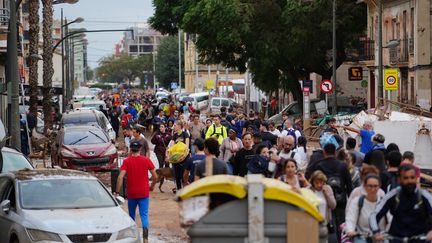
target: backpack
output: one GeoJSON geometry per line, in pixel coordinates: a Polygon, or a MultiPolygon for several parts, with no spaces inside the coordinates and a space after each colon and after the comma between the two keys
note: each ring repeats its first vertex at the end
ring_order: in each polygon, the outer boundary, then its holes
{"type": "Polygon", "coordinates": [[[223,136],[224,131],[225,131],[225,135],[227,136],[226,131],[227,133],[226,129],[227,128],[222,125],[221,127],[222,133],[216,133],[216,126],[215,124],[211,125],[213,126],[213,133],[209,136],[212,137],[213,137],[213,135],[223,136]]]}
{"type": "Polygon", "coordinates": [[[297,139],[296,130],[293,128],[289,128],[284,130],[288,131],[287,132],[287,136],[293,136],[294,138],[294,144],[297,145],[297,139]]]}
{"type": "Polygon", "coordinates": [[[332,188],[337,204],[343,206],[341,205],[346,205],[346,192],[345,194],[344,189],[340,176],[336,174],[328,177],[327,184],[328,185],[332,188]]]}
{"type": "Polygon", "coordinates": [[[398,180],[396,175],[392,174],[390,174],[390,178],[389,183],[387,186],[386,191],[386,193],[398,187],[399,185],[398,180]]]}

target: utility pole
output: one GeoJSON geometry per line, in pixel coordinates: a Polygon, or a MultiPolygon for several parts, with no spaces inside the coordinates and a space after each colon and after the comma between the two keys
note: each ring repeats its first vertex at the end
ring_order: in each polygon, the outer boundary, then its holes
{"type": "Polygon", "coordinates": [[[181,44],[182,39],[181,36],[182,32],[180,28],[178,31],[178,54],[179,60],[178,64],[179,68],[179,74],[178,72],[179,78],[179,86],[180,92],[181,94],[182,86],[182,69],[181,65],[182,61],[181,48],[182,45],[181,44]]]}
{"type": "Polygon", "coordinates": [[[10,99],[11,104],[9,108],[10,110],[9,131],[9,135],[11,136],[11,146],[21,151],[20,127],[19,110],[19,89],[18,66],[18,52],[17,47],[18,43],[17,36],[17,21],[16,4],[15,0],[9,0],[9,6],[10,12],[9,25],[7,39],[7,65],[6,70],[7,78],[7,82],[10,83],[10,90],[8,90],[8,95],[10,99]]]}
{"type": "Polygon", "coordinates": [[[334,85],[333,93],[334,97],[333,104],[333,114],[337,114],[337,76],[337,49],[336,30],[336,0],[333,0],[333,49],[333,62],[332,66],[333,70],[332,77],[333,75],[333,87],[334,85]]]}
{"type": "Polygon", "coordinates": [[[382,4],[382,0],[378,0],[378,81],[377,79],[378,87],[378,96],[379,98],[383,98],[383,53],[382,34],[382,8],[383,8],[382,4]]]}
{"type": "Polygon", "coordinates": [[[195,85],[194,84],[195,88],[195,92],[198,92],[197,87],[199,87],[198,83],[200,82],[198,82],[199,76],[199,62],[198,53],[196,45],[195,46],[195,83],[194,81],[195,85]]]}
{"type": "MultiPolygon", "coordinates": [[[[65,55],[64,51],[65,47],[64,42],[62,42],[61,45],[62,64],[61,73],[62,71],[62,86],[63,90],[62,95],[62,111],[65,112],[66,110],[67,105],[66,92],[66,86],[65,81],[66,83],[65,74],[65,55]]],[[[63,8],[61,8],[61,40],[64,36],[64,28],[63,12],[63,8]]]]}

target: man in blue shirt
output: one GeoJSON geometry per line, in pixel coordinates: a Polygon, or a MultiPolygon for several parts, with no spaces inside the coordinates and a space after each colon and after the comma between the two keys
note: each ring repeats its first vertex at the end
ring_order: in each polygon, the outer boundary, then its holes
{"type": "Polygon", "coordinates": [[[195,165],[206,158],[204,151],[204,143],[203,139],[199,138],[196,138],[194,142],[195,151],[196,153],[191,156],[185,163],[184,168],[183,181],[184,185],[186,185],[193,182],[194,181],[195,171],[195,165]]]}
{"type": "Polygon", "coordinates": [[[128,109],[127,107],[129,113],[132,115],[133,119],[137,119],[138,117],[138,112],[134,106],[134,102],[132,101],[130,101],[128,105],[128,109]]]}
{"type": "Polygon", "coordinates": [[[360,152],[364,154],[365,154],[372,150],[373,146],[372,137],[374,136],[375,132],[373,131],[373,127],[372,122],[368,121],[365,121],[363,125],[363,129],[360,130],[358,129],[347,126],[340,126],[343,128],[352,132],[357,133],[361,136],[362,141],[361,142],[360,152]]]}

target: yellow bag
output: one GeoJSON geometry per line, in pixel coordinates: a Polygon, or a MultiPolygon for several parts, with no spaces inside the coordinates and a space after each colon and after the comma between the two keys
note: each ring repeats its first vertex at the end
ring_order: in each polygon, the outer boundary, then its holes
{"type": "Polygon", "coordinates": [[[167,161],[170,163],[179,163],[184,161],[188,155],[189,153],[189,149],[185,143],[181,142],[177,142],[177,143],[168,149],[168,156],[167,161]]]}

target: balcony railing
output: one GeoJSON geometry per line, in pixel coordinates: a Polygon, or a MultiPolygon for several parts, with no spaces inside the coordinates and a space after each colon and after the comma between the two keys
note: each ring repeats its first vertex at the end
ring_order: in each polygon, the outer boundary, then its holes
{"type": "Polygon", "coordinates": [[[364,40],[360,40],[358,51],[359,53],[359,60],[364,60],[362,61],[369,60],[374,60],[375,58],[375,42],[374,40],[370,40],[366,39],[364,40]]]}
{"type": "Polygon", "coordinates": [[[407,39],[401,39],[398,46],[392,47],[390,49],[390,64],[406,63],[409,59],[409,49],[408,51],[409,44],[409,40],[407,39]]]}
{"type": "Polygon", "coordinates": [[[9,9],[5,8],[0,8],[0,26],[4,26],[6,25],[7,27],[9,20],[9,15],[10,17],[9,13],[10,13],[9,9]]]}

